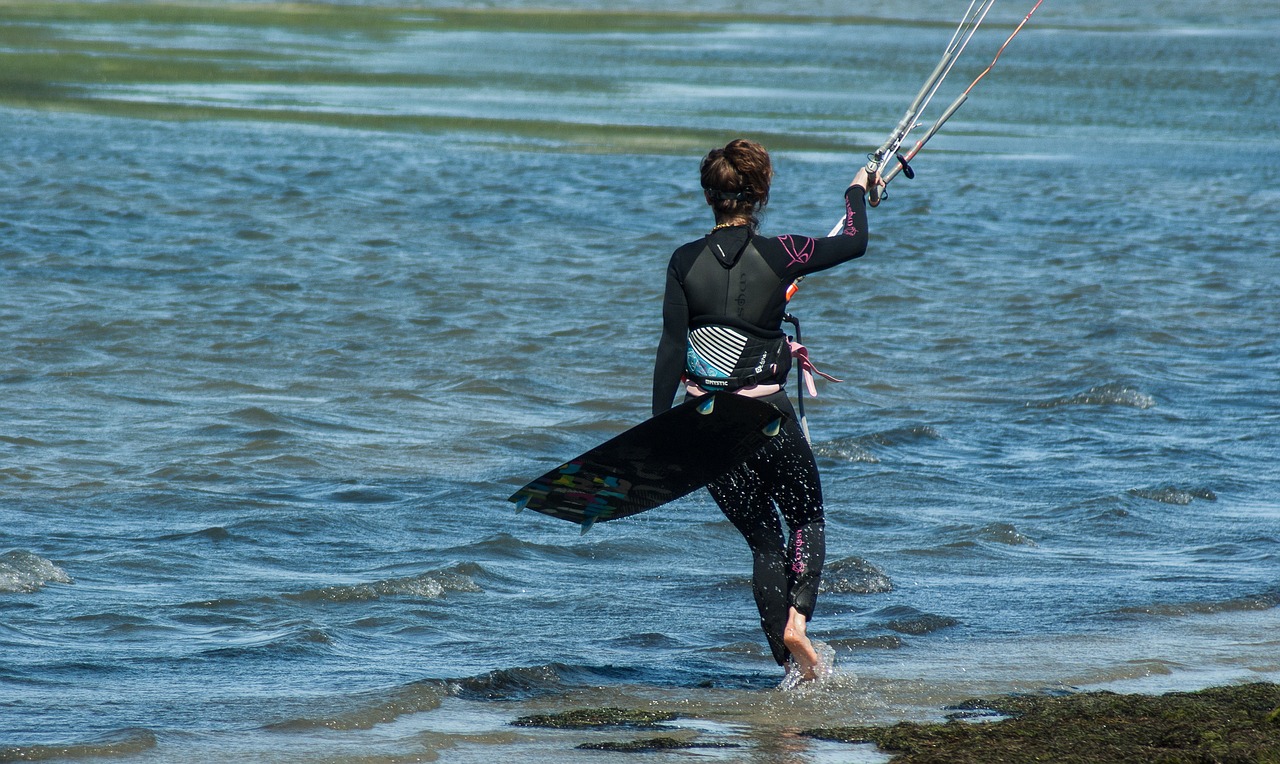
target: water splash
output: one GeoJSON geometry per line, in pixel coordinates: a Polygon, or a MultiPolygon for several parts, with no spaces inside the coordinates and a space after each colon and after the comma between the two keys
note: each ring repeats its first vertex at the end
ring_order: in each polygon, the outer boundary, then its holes
{"type": "Polygon", "coordinates": [[[786,673],[777,688],[783,692],[800,691],[811,691],[829,682],[837,676],[838,672],[835,653],[834,649],[824,642],[817,640],[813,640],[812,644],[818,656],[818,664],[815,668],[816,678],[806,680],[794,662],[788,664],[786,673]]]}

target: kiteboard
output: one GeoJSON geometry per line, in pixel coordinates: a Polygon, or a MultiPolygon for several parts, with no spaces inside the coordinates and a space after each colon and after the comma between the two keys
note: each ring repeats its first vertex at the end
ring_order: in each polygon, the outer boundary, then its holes
{"type": "Polygon", "coordinates": [[[768,403],[740,395],[721,393],[692,399],[635,426],[608,441],[543,474],[514,493],[508,500],[515,503],[517,513],[526,508],[581,525],[583,534],[595,523],[633,515],[665,504],[701,488],[738,465],[778,433],[786,414],[768,403]]]}

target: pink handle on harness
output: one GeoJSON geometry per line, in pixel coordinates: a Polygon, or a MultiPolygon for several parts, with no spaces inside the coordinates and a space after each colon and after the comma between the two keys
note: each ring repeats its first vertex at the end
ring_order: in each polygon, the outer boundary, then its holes
{"type": "Polygon", "coordinates": [[[838,383],[843,381],[823,372],[815,367],[810,359],[807,348],[794,340],[789,339],[788,343],[790,348],[791,356],[798,361],[801,371],[801,375],[810,397],[817,397],[816,388],[813,375],[816,374],[829,381],[838,383]]]}

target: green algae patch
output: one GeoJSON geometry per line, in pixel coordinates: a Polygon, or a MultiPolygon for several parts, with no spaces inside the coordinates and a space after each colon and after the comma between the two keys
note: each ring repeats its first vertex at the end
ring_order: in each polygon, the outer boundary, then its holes
{"type": "Polygon", "coordinates": [[[881,16],[846,14],[833,16],[793,13],[721,12],[587,8],[529,8],[420,6],[414,3],[373,5],[302,2],[227,2],[223,0],[120,0],[108,3],[98,1],[0,0],[0,22],[15,23],[54,21],[62,23],[155,23],[179,25],[212,24],[247,26],[269,25],[289,28],[381,32],[442,28],[482,31],[526,31],[599,34],[634,31],[673,32],[697,32],[711,25],[740,24],[777,25],[833,24],[875,26],[909,24],[920,27],[950,28],[947,21],[905,21],[881,16]]]}
{"type": "Polygon", "coordinates": [[[1172,764],[1215,762],[1223,764],[1280,764],[1280,684],[1260,683],[1154,696],[1093,692],[1061,696],[1027,695],[968,700],[955,707],[963,716],[974,711],[1010,717],[989,723],[974,723],[958,720],[932,724],[902,723],[887,727],[842,727],[810,730],[802,733],[815,738],[852,743],[872,743],[895,756],[893,764],[1018,764],[1022,762],[1172,764]]]}
{"type": "Polygon", "coordinates": [[[541,727],[561,729],[591,729],[611,727],[657,728],[664,722],[672,721],[678,718],[676,713],[612,708],[585,708],[556,714],[521,717],[511,722],[512,726],[531,727],[541,727]]]}
{"type": "Polygon", "coordinates": [[[669,737],[658,737],[629,741],[607,741],[595,743],[584,743],[576,746],[577,749],[622,752],[647,752],[669,750],[702,749],[715,749],[738,748],[742,746],[732,743],[687,741],[669,737]]]}
{"type": "MultiPolygon", "coordinates": [[[[550,150],[671,154],[686,154],[726,140],[731,135],[709,118],[681,124],[654,122],[642,109],[601,111],[595,106],[636,91],[635,67],[628,64],[635,50],[655,48],[669,35],[745,23],[769,26],[827,24],[832,20],[805,16],[648,10],[568,10],[424,7],[417,3],[366,4],[160,0],[105,2],[90,1],[0,0],[0,107],[176,122],[214,120],[310,125],[353,130],[459,135],[481,141],[517,142],[550,150]],[[617,34],[624,40],[596,66],[560,65],[546,58],[545,35],[590,49],[602,34],[617,34]],[[579,111],[491,107],[502,100],[593,102],[579,111]]],[[[787,128],[749,132],[776,150],[844,151],[849,145],[843,130],[814,134],[787,128]]],[[[649,76],[658,89],[688,62],[679,56],[654,54],[657,72],[649,76]]],[[[846,17],[847,24],[889,23],[846,17]]]]}

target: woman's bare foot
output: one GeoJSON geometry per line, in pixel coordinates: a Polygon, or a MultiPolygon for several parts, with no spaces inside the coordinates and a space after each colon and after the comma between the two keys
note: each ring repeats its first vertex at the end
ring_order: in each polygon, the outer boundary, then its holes
{"type": "Polygon", "coordinates": [[[789,610],[789,618],[783,634],[783,641],[790,652],[803,681],[810,681],[817,678],[820,659],[806,633],[807,618],[793,607],[789,610]]]}

